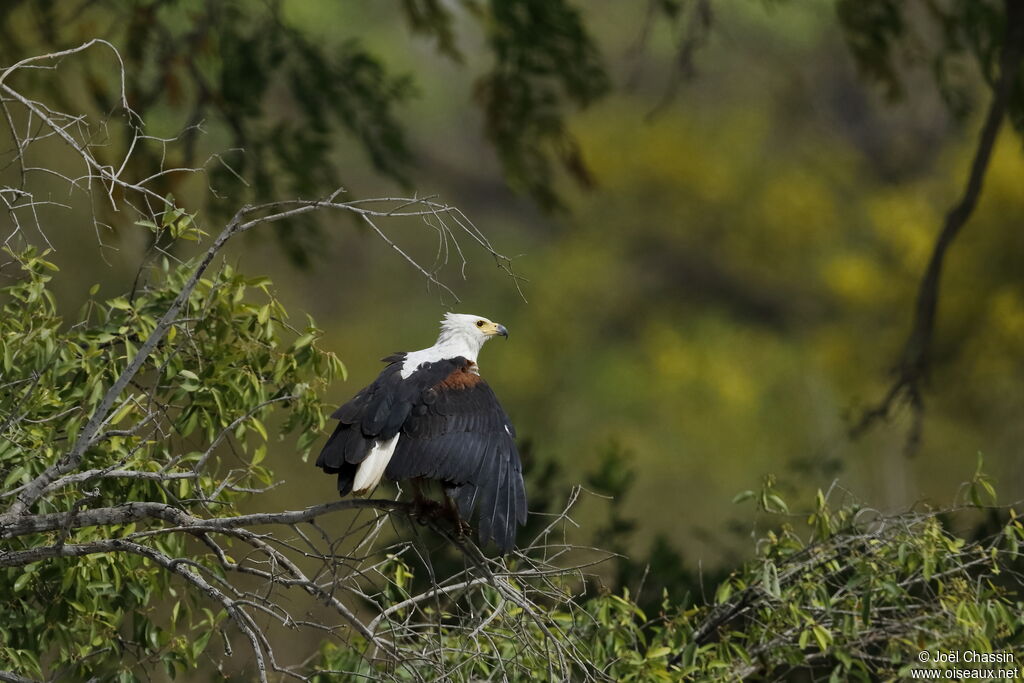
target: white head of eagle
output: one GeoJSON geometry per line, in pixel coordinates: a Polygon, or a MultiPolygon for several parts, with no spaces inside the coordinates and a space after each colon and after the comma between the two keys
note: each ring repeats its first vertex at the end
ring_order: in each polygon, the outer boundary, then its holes
{"type": "Polygon", "coordinates": [[[331,416],[340,422],[319,455],[316,465],[327,473],[336,474],[339,494],[368,495],[384,476],[393,481],[424,478],[438,480],[461,518],[468,520],[477,508],[478,531],[481,545],[492,539],[503,553],[514,546],[516,526],[526,523],[526,497],[513,426],[491,389],[480,375],[477,357],[485,342],[495,336],[509,337],[505,327],[482,316],[448,313],[441,322],[441,330],[435,345],[418,351],[397,353],[382,359],[388,364],[374,382],[363,389],[331,416]]]}

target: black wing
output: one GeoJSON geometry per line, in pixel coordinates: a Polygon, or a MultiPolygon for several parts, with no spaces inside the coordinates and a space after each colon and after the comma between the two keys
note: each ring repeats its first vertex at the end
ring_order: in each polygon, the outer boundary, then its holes
{"type": "Polygon", "coordinates": [[[318,457],[316,465],[328,473],[338,473],[338,493],[343,496],[351,492],[358,465],[366,458],[375,441],[390,439],[399,433],[413,409],[425,391],[440,382],[466,361],[461,358],[422,364],[409,378],[401,378],[401,368],[406,354],[396,354],[383,359],[389,363],[374,382],[360,391],[348,402],[335,411],[331,417],[340,421],[318,457]]]}
{"type": "Polygon", "coordinates": [[[515,432],[508,417],[490,387],[472,371],[470,362],[460,358],[462,365],[444,379],[424,391],[405,422],[394,454],[385,473],[392,480],[416,477],[426,477],[439,480],[451,489],[462,517],[469,520],[475,507],[479,507],[478,526],[481,544],[486,544],[491,538],[503,553],[514,545],[517,524],[526,523],[527,507],[521,464],[515,444],[515,432]]]}

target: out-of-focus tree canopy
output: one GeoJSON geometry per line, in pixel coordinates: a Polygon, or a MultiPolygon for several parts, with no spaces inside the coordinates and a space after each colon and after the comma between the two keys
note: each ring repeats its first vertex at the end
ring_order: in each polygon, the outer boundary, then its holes
{"type": "MultiPolygon", "coordinates": [[[[356,33],[347,34],[343,15],[326,42],[290,15],[304,12],[278,0],[256,3],[242,0],[208,3],[104,0],[84,3],[10,2],[0,9],[0,62],[13,63],[27,55],[66,49],[99,35],[123,49],[126,97],[142,121],[183,128],[182,141],[170,160],[156,151],[135,161],[145,168],[207,166],[215,191],[234,200],[247,196],[262,201],[297,196],[318,196],[349,181],[335,160],[344,140],[363,154],[376,174],[402,186],[411,187],[410,171],[416,161],[399,111],[418,91],[417,76],[387,67],[375,47],[356,33]]],[[[587,106],[606,91],[609,82],[602,60],[574,7],[564,0],[530,0],[526,2],[467,2],[458,8],[461,20],[479,23],[492,62],[474,77],[474,100],[484,113],[483,137],[494,147],[509,181],[548,209],[560,204],[551,184],[556,164],[584,183],[589,175],[563,119],[574,106],[587,106]]],[[[407,0],[391,7],[391,18],[405,21],[413,33],[435,42],[439,55],[462,62],[453,9],[436,0],[407,0]]],[[[80,88],[50,92],[64,105],[82,97],[100,112],[118,114],[120,83],[102,55],[82,65],[80,88]]],[[[305,262],[314,248],[311,221],[299,219],[304,231],[286,230],[279,233],[292,259],[305,262]]],[[[177,192],[180,174],[166,177],[164,192],[177,192]]],[[[344,11],[360,16],[365,10],[352,5],[344,11]]]]}

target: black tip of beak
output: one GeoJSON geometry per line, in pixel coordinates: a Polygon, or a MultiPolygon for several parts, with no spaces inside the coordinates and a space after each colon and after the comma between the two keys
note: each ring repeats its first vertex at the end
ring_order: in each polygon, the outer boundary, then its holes
{"type": "Polygon", "coordinates": [[[508,331],[504,326],[499,324],[497,330],[497,334],[507,339],[509,336],[508,331]]]}

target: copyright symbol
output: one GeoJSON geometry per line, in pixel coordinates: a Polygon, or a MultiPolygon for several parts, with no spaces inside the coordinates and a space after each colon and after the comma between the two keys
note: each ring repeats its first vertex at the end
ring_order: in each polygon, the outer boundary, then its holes
{"type": "Polygon", "coordinates": [[[929,660],[929,653],[923,650],[918,653],[918,658],[920,662],[928,662],[929,660]]]}

